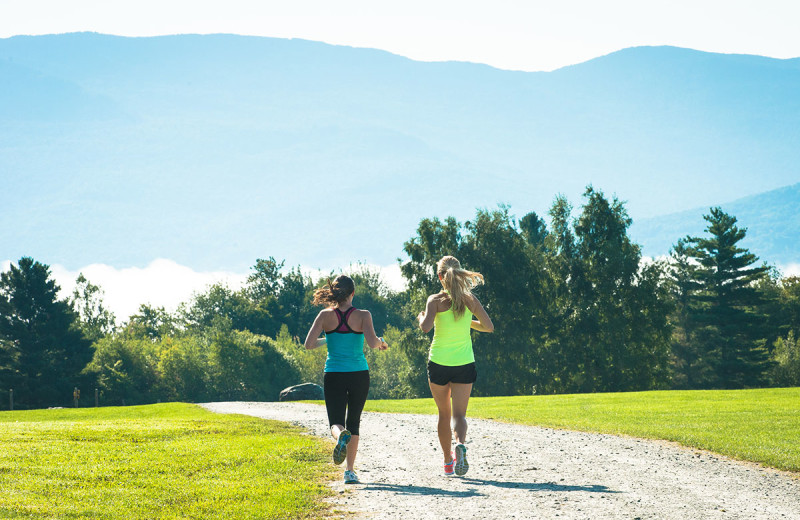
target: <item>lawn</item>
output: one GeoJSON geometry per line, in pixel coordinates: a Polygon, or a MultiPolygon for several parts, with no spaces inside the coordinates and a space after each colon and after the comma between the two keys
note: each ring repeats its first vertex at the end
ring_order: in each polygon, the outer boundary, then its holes
{"type": "Polygon", "coordinates": [[[332,493],[325,483],[331,476],[330,447],[323,440],[301,434],[299,429],[280,423],[242,416],[213,414],[193,405],[174,403],[148,406],[1,412],[0,421],[0,518],[94,518],[98,519],[245,518],[289,519],[323,517],[327,511],[322,498],[332,493]]]}
{"type": "MultiPolygon", "coordinates": [[[[658,391],[621,393],[471,398],[467,416],[515,423],[574,430],[629,435],[637,437],[675,441],[685,446],[707,450],[735,458],[764,464],[779,469],[800,472],[800,388],[692,391],[658,391]]],[[[366,411],[435,414],[436,409],[432,399],[367,401],[366,411]]]]}
{"type": "MultiPolygon", "coordinates": [[[[259,518],[274,519],[321,518],[330,512],[323,499],[332,493],[326,483],[333,475],[329,444],[286,424],[242,416],[213,414],[193,405],[174,403],[147,406],[0,412],[0,518],[107,518],[112,519],[177,518],[259,518]]],[[[471,398],[468,416],[524,424],[670,440],[689,446],[800,473],[800,388],[726,391],[679,391],[471,398]]],[[[432,399],[368,401],[367,411],[436,414],[432,399]]]]}

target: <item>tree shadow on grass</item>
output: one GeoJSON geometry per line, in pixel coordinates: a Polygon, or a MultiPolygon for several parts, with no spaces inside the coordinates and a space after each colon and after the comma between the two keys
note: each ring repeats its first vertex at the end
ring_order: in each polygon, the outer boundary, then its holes
{"type": "Polygon", "coordinates": [[[478,485],[488,485],[502,488],[517,489],[524,489],[534,491],[570,492],[579,491],[595,493],[620,493],[602,485],[579,486],[559,484],[551,482],[543,482],[535,483],[523,482],[501,481],[463,477],[461,480],[478,485]]]}
{"type": "Polygon", "coordinates": [[[479,493],[476,489],[471,489],[460,491],[450,490],[432,487],[408,485],[379,483],[370,483],[361,487],[361,489],[368,490],[376,490],[391,491],[399,495],[434,495],[463,498],[468,497],[485,496],[485,493],[479,493]]]}

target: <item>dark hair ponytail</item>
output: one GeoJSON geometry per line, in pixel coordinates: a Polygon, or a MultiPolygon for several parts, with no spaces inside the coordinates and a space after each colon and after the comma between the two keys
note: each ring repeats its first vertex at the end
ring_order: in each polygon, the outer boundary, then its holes
{"type": "Polygon", "coordinates": [[[339,275],[332,283],[330,279],[327,280],[327,285],[316,290],[313,295],[312,304],[317,305],[323,305],[331,307],[336,306],[345,301],[354,291],[354,283],[352,279],[345,275],[339,275]]]}

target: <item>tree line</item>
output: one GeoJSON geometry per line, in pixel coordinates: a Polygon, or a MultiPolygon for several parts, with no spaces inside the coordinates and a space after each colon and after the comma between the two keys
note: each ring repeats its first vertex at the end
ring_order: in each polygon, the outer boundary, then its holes
{"type": "MultiPolygon", "coordinates": [[[[475,290],[497,326],[495,333],[473,336],[479,378],[474,395],[517,395],[669,389],[741,388],[800,385],[800,277],[784,277],[739,244],[747,234],[734,217],[715,207],[703,217],[707,224],[704,236],[678,238],[667,259],[646,259],[627,233],[632,222],[623,203],[589,187],[576,217],[567,198],[557,196],[546,219],[532,211],[517,220],[507,207],[478,210],[472,220],[425,218],[403,248],[409,259],[400,266],[408,287],[400,292],[389,289],[377,273],[361,266],[350,273],[356,284],[355,305],[371,310],[377,331],[381,330],[392,348],[385,352],[366,351],[371,368],[371,398],[419,397],[428,395],[425,367],[430,335],[420,332],[414,319],[430,293],[440,291],[434,263],[447,253],[458,257],[467,268],[483,273],[487,283],[475,290]]],[[[102,290],[80,274],[74,294],[62,299],[47,266],[25,256],[0,276],[0,400],[12,389],[19,408],[70,405],[73,388],[99,389],[102,404],[134,404],[173,400],[276,400],[281,388],[303,382],[321,382],[325,351],[304,351],[301,340],[319,309],[311,306],[311,295],[322,283],[272,257],[257,260],[241,290],[217,283],[171,312],[147,304],[121,325],[103,303],[102,290]]]]}

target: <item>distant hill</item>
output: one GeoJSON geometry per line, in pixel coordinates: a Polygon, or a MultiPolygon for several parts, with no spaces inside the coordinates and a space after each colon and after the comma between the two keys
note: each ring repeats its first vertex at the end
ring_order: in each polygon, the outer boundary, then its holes
{"type": "MultiPolygon", "coordinates": [[[[747,234],[741,245],[757,255],[764,261],[774,264],[786,265],[800,262],[798,247],[800,243],[800,183],[790,186],[719,205],[724,211],[736,217],[738,227],[747,229],[747,234]]],[[[650,256],[666,255],[678,239],[688,235],[695,236],[707,236],[705,230],[708,224],[702,217],[710,212],[710,208],[698,208],[668,215],[634,222],[630,234],[638,243],[642,244],[644,252],[650,256]]]]}
{"type": "MultiPolygon", "coordinates": [[[[587,183],[624,199],[634,220],[717,204],[800,182],[800,59],[780,60],[751,56],[714,54],[669,47],[637,47],[548,73],[509,72],[478,64],[417,62],[381,51],[334,46],[309,41],[223,35],[191,35],[133,38],[83,33],[0,39],[0,261],[25,254],[74,268],[96,261],[118,266],[142,265],[159,256],[199,269],[246,269],[257,257],[274,256],[316,267],[345,265],[356,259],[386,264],[398,257],[421,217],[453,215],[468,220],[477,208],[508,202],[519,217],[532,210],[544,215],[556,194],[564,193],[577,205],[587,183]]],[[[796,243],[785,245],[787,255],[799,256],[796,243]]]]}

